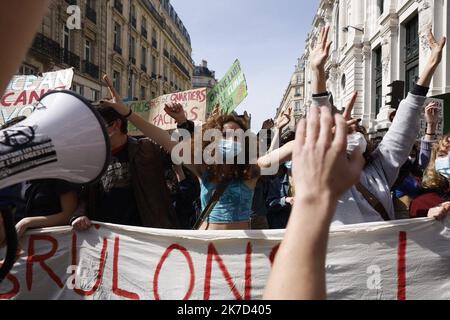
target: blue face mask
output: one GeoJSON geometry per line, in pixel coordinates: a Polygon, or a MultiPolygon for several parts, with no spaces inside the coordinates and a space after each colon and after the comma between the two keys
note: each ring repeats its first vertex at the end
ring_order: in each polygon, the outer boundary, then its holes
{"type": "Polygon", "coordinates": [[[233,141],[234,140],[221,140],[219,143],[218,148],[219,152],[223,155],[224,160],[229,159],[233,159],[237,157],[242,151],[242,147],[241,143],[233,141]]]}
{"type": "Polygon", "coordinates": [[[444,158],[440,158],[436,159],[435,164],[436,171],[444,177],[450,180],[450,157],[446,157],[444,158]]]}

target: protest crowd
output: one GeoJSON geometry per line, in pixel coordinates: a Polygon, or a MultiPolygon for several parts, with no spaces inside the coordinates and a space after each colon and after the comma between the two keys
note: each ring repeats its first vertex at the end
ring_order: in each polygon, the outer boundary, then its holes
{"type": "MultiPolygon", "coordinates": [[[[124,104],[108,77],[103,77],[111,95],[98,103],[97,111],[103,119],[110,138],[112,160],[106,172],[97,183],[83,187],[56,180],[27,181],[0,191],[1,199],[12,199],[19,239],[30,229],[69,225],[79,232],[90,230],[94,221],[115,224],[151,228],[193,230],[245,230],[288,229],[277,256],[265,295],[266,299],[318,299],[326,297],[324,269],[329,225],[345,225],[427,217],[443,220],[450,211],[450,134],[439,138],[436,134],[439,111],[435,103],[425,104],[431,80],[441,60],[447,38],[436,39],[430,30],[428,39],[431,56],[415,86],[401,103],[389,131],[377,145],[370,140],[366,130],[352,114],[357,92],[342,112],[332,105],[326,83],[325,65],[329,57],[330,43],[328,39],[329,27],[325,27],[309,58],[313,75],[313,101],[306,118],[301,120],[294,133],[281,134],[292,120],[289,111],[278,121],[266,120],[259,134],[243,136],[234,133],[250,131],[250,116],[224,113],[218,105],[201,127],[188,120],[181,104],[166,104],[165,111],[189,137],[176,140],[166,131],[146,121],[124,104]],[[427,124],[426,134],[418,143],[419,119],[425,113],[427,124]],[[132,123],[144,135],[138,138],[128,135],[128,123],[132,123]],[[201,139],[210,129],[222,136],[212,141],[201,139]],[[259,145],[256,156],[249,149],[250,139],[256,139],[259,145]],[[214,150],[210,159],[204,159],[209,149],[214,150]]],[[[24,119],[16,119],[4,125],[4,129],[24,119]]],[[[11,75],[2,73],[2,80],[11,75]]]]}

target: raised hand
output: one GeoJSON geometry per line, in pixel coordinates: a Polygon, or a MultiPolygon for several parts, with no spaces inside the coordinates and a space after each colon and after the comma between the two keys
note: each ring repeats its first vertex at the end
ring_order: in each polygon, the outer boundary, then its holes
{"type": "Polygon", "coordinates": [[[446,44],[447,39],[444,37],[438,42],[433,34],[431,29],[430,28],[428,35],[428,41],[431,51],[430,63],[433,65],[437,66],[442,61],[443,51],[444,48],[446,44]]]}
{"type": "Polygon", "coordinates": [[[245,111],[243,116],[243,120],[244,122],[248,129],[249,127],[250,129],[251,121],[251,114],[247,114],[249,113],[246,111],[245,111]]]}
{"type": "Polygon", "coordinates": [[[182,124],[186,122],[187,122],[187,120],[185,112],[183,106],[180,104],[166,104],[164,109],[167,114],[174,119],[177,123],[178,124],[182,124]]]}
{"type": "Polygon", "coordinates": [[[417,85],[425,87],[430,87],[431,81],[437,68],[442,60],[443,50],[445,46],[447,41],[447,37],[444,37],[438,42],[435,38],[430,28],[428,35],[428,40],[431,51],[430,57],[418,81],[417,80],[417,85]]]}
{"type": "Polygon", "coordinates": [[[287,113],[283,114],[283,115],[279,120],[276,125],[276,127],[280,130],[284,129],[291,121],[291,118],[292,108],[289,108],[287,113]]]}
{"type": "Polygon", "coordinates": [[[123,102],[120,96],[114,87],[111,81],[107,75],[104,75],[103,79],[108,88],[111,98],[110,100],[101,100],[100,102],[100,106],[103,107],[110,107],[120,114],[124,116],[129,114],[130,110],[123,102]]]}
{"type": "Polygon", "coordinates": [[[425,115],[426,123],[429,125],[437,125],[439,120],[439,108],[438,103],[434,102],[432,102],[428,104],[425,109],[425,115]]]}
{"type": "Polygon", "coordinates": [[[328,42],[328,38],[330,27],[329,26],[322,28],[322,29],[314,49],[310,52],[310,61],[311,67],[314,71],[319,69],[323,69],[328,59],[332,42],[328,42]]]}
{"type": "Polygon", "coordinates": [[[364,160],[361,154],[356,149],[348,160],[346,151],[347,147],[347,124],[342,115],[336,114],[334,120],[328,107],[321,107],[320,110],[317,108],[311,108],[308,118],[308,122],[303,118],[299,124],[293,156],[293,174],[296,194],[307,199],[314,199],[324,192],[328,193],[332,198],[337,200],[342,194],[358,182],[364,164],[364,160]],[[333,136],[332,129],[335,122],[336,128],[335,133],[333,136]]]}
{"type": "Polygon", "coordinates": [[[264,121],[262,126],[262,130],[268,130],[273,128],[274,127],[274,123],[273,119],[269,119],[265,121],[264,121]]]}

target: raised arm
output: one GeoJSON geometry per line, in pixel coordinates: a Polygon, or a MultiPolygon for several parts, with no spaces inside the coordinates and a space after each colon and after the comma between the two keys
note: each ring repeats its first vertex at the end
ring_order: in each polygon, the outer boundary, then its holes
{"type": "Polygon", "coordinates": [[[419,121],[433,75],[442,59],[442,55],[446,42],[445,36],[438,44],[430,30],[428,39],[431,50],[431,56],[424,69],[419,80],[405,100],[402,101],[398,110],[395,118],[391,127],[373,155],[374,160],[381,166],[390,186],[394,184],[399,172],[399,168],[406,162],[419,133],[419,121]]]}
{"type": "Polygon", "coordinates": [[[275,150],[280,144],[280,140],[281,134],[283,130],[286,126],[288,126],[291,121],[291,116],[292,110],[293,109],[289,108],[288,112],[284,114],[283,115],[277,122],[274,126],[273,131],[274,129],[274,136],[269,149],[268,152],[269,153],[275,150]]]}
{"type": "Polygon", "coordinates": [[[419,158],[419,166],[422,171],[426,169],[429,163],[431,156],[433,145],[436,141],[437,136],[436,132],[439,119],[439,110],[438,106],[436,102],[432,102],[426,106],[425,111],[425,117],[427,125],[425,137],[422,138],[421,143],[419,158]]]}
{"type": "Polygon", "coordinates": [[[284,239],[277,254],[265,293],[264,298],[270,300],[313,300],[326,298],[325,264],[330,223],[335,212],[338,198],[359,180],[364,161],[358,150],[354,151],[349,161],[346,154],[347,136],[347,125],[341,115],[335,115],[334,120],[328,107],[320,108],[312,108],[308,120],[308,125],[304,119],[300,122],[297,132],[293,157],[293,174],[296,196],[293,209],[284,239]],[[335,135],[332,134],[334,123],[336,123],[335,135]]]}
{"type": "Polygon", "coordinates": [[[124,105],[119,95],[112,84],[110,80],[107,76],[104,76],[104,80],[107,85],[109,90],[112,97],[111,101],[101,101],[101,106],[106,107],[110,107],[120,114],[124,116],[128,116],[127,120],[128,120],[140,130],[144,135],[152,140],[156,143],[164,148],[167,152],[171,153],[173,149],[177,144],[177,142],[171,140],[169,133],[148,122],[137,114],[133,113],[130,114],[130,108],[124,105]]]}
{"type": "Polygon", "coordinates": [[[327,92],[326,82],[325,65],[329,57],[330,50],[332,42],[328,42],[328,38],[330,27],[328,26],[322,29],[317,40],[315,47],[310,53],[310,63],[312,75],[312,91],[313,95],[324,94],[324,96],[327,92]]]}

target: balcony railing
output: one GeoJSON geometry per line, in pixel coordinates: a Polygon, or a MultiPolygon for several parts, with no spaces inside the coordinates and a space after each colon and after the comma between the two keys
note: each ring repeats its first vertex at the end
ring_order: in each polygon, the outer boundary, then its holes
{"type": "Polygon", "coordinates": [[[91,61],[84,60],[82,63],[82,72],[86,73],[87,74],[96,79],[100,78],[99,77],[99,67],[96,65],[90,62],[91,61]]]}
{"type": "Polygon", "coordinates": [[[35,38],[32,47],[32,49],[42,54],[52,58],[57,61],[59,62],[60,60],[60,44],[57,42],[47,37],[40,33],[38,33],[35,38]]]}
{"type": "Polygon", "coordinates": [[[123,5],[121,0],[115,0],[114,3],[114,9],[115,9],[121,14],[123,14],[123,5]]]}
{"type": "Polygon", "coordinates": [[[147,29],[143,27],[141,29],[141,34],[146,40],[148,36],[148,34],[147,29]]]}
{"type": "Polygon", "coordinates": [[[420,48],[419,44],[419,38],[418,38],[407,44],[405,48],[405,52],[406,62],[410,62],[412,60],[419,58],[419,52],[420,48]]]}
{"type": "Polygon", "coordinates": [[[180,70],[183,74],[185,74],[188,79],[191,79],[190,73],[189,72],[179,60],[174,56],[172,56],[172,61],[180,70]]]}
{"type": "Polygon", "coordinates": [[[141,64],[141,70],[146,73],[147,71],[147,67],[143,64],[141,64]]]}
{"type": "Polygon", "coordinates": [[[95,24],[97,23],[97,14],[95,10],[96,9],[91,8],[90,6],[86,5],[86,17],[90,20],[95,24]]]}
{"type": "Polygon", "coordinates": [[[152,38],[152,44],[153,48],[157,49],[158,47],[158,43],[156,39],[154,38],[152,38]]]}
{"type": "Polygon", "coordinates": [[[163,52],[165,57],[170,60],[170,54],[169,53],[165,48],[163,52]]]}
{"type": "Polygon", "coordinates": [[[69,65],[70,66],[75,68],[76,69],[80,69],[80,57],[65,48],[61,48],[61,62],[69,65]]]}
{"type": "Polygon", "coordinates": [[[136,30],[137,28],[137,21],[136,17],[131,17],[131,24],[136,30]]]}

